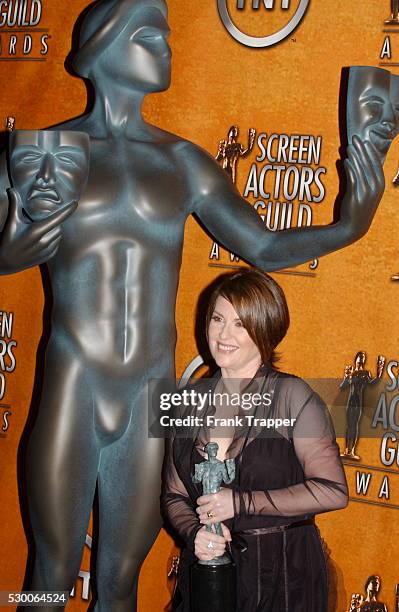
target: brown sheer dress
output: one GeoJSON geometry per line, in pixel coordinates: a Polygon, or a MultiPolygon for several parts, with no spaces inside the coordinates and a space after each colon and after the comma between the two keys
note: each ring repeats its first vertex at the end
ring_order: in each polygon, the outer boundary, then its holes
{"type": "MultiPolygon", "coordinates": [[[[246,388],[246,392],[271,393],[272,401],[270,406],[261,405],[238,413],[261,418],[296,419],[292,425],[272,429],[254,425],[254,419],[249,426],[237,427],[225,457],[236,459],[236,478],[230,486],[235,504],[235,517],[225,522],[232,534],[231,554],[237,567],[237,612],[323,612],[327,610],[327,578],[325,561],[317,529],[312,521],[315,514],[345,507],[348,498],[346,481],[328,411],[320,397],[301,379],[275,371],[265,364],[246,388]]],[[[193,550],[196,533],[201,526],[195,511],[197,498],[202,494],[200,486],[191,482],[195,464],[204,459],[203,447],[213,432],[203,428],[196,431],[175,430],[172,438],[168,440],[164,471],[162,506],[165,516],[184,542],[180,564],[174,610],[181,612],[190,612],[189,589],[189,568],[196,560],[193,550]]],[[[218,381],[208,379],[199,381],[196,390],[214,389],[218,381]]],[[[214,406],[209,405],[200,416],[218,413],[214,406]]],[[[194,405],[185,414],[199,415],[194,405]]]]}

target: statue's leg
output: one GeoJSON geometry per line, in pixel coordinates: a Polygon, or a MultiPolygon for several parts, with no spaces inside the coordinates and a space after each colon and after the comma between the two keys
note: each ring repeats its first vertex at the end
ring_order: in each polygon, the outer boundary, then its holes
{"type": "Polygon", "coordinates": [[[160,495],[161,473],[164,451],[164,439],[148,439],[147,426],[146,393],[134,404],[132,419],[122,438],[102,450],[100,463],[99,478],[99,541],[97,563],[97,584],[98,600],[95,608],[96,612],[135,612],[137,608],[136,600],[138,579],[140,568],[158,533],[162,523],[160,515],[160,495]]]}
{"type": "Polygon", "coordinates": [[[351,406],[351,410],[348,413],[348,452],[351,454],[355,454],[356,445],[358,441],[359,431],[359,425],[362,412],[362,408],[357,404],[351,406]]]}
{"type": "Polygon", "coordinates": [[[345,445],[345,454],[349,454],[349,449],[351,445],[352,437],[352,408],[350,398],[349,400],[346,407],[346,422],[345,445]]]}
{"type": "MultiPolygon", "coordinates": [[[[47,357],[48,366],[45,379],[43,394],[36,422],[29,442],[26,461],[27,471],[27,488],[29,515],[36,549],[32,580],[29,588],[33,590],[71,591],[78,573],[95,490],[99,458],[99,452],[93,432],[93,403],[89,387],[85,382],[82,367],[74,361],[52,355],[47,357]]],[[[55,607],[53,611],[59,611],[61,607],[55,607]]],[[[54,608],[45,607],[46,612],[54,608]]]]}

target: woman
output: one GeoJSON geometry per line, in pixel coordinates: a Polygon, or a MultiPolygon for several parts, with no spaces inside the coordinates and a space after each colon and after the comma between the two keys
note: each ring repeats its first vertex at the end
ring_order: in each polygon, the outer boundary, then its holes
{"type": "MultiPolygon", "coordinates": [[[[221,371],[213,382],[203,380],[195,387],[196,391],[211,389],[215,399],[200,413],[205,422],[216,422],[215,417],[242,417],[234,428],[198,428],[194,431],[178,432],[171,441],[166,454],[164,486],[162,498],[164,513],[185,542],[179,570],[178,584],[181,600],[175,610],[189,612],[189,567],[197,558],[204,561],[223,554],[228,547],[237,566],[238,612],[322,612],[327,610],[327,577],[324,557],[314,519],[314,514],[345,507],[348,498],[346,481],[328,412],[320,397],[302,380],[290,375],[277,372],[273,367],[276,360],[275,349],[285,335],[289,325],[288,309],[282,290],[272,278],[258,271],[248,270],[225,276],[212,295],[209,303],[206,323],[209,349],[221,371]],[[210,441],[218,442],[218,459],[235,459],[236,473],[234,482],[215,494],[201,496],[201,489],[191,480],[195,465],[204,459],[204,446],[210,441]],[[253,398],[252,406],[234,408],[233,403],[226,408],[217,391],[227,392],[231,399],[238,391],[244,399],[253,398]],[[205,530],[205,526],[216,522],[222,522],[223,536],[205,530]],[[274,419],[275,428],[263,426],[267,419],[274,419]]],[[[198,415],[198,406],[192,406],[187,412],[198,415]]]]}

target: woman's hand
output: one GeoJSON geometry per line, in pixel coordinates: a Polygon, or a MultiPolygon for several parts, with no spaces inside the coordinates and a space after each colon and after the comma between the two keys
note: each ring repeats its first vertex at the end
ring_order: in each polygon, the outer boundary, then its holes
{"type": "Polygon", "coordinates": [[[234,512],[233,493],[231,489],[223,488],[218,493],[210,494],[202,496],[197,499],[198,506],[196,511],[199,515],[200,522],[205,525],[209,525],[217,522],[221,522],[234,517],[234,512]]]}
{"type": "Polygon", "coordinates": [[[194,542],[194,548],[195,554],[199,560],[204,561],[212,560],[213,558],[222,556],[224,554],[226,547],[226,543],[231,541],[231,535],[229,530],[222,522],[221,526],[223,532],[223,536],[219,536],[213,532],[208,532],[204,525],[197,533],[194,542]]]}

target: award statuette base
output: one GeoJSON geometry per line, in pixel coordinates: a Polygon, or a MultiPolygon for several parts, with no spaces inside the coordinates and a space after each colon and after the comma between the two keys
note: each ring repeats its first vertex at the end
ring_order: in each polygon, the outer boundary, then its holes
{"type": "Polygon", "coordinates": [[[235,565],[232,563],[220,565],[204,565],[197,562],[191,567],[191,612],[236,612],[236,592],[235,565]]]}

